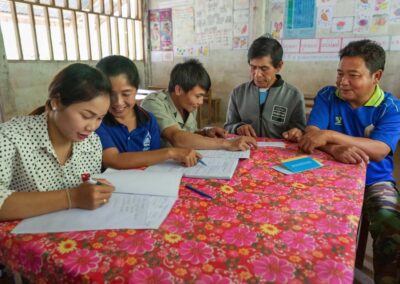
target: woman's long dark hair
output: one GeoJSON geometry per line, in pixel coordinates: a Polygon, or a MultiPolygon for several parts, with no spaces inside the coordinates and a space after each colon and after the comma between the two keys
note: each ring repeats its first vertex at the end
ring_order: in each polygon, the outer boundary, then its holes
{"type": "Polygon", "coordinates": [[[48,99],[45,105],[38,108],[31,112],[30,115],[38,115],[50,109],[50,99],[59,98],[62,106],[67,107],[75,103],[89,101],[101,95],[111,95],[111,85],[109,79],[101,72],[97,69],[88,65],[80,63],[74,63],[61,70],[53,79],[48,88],[48,99]]]}

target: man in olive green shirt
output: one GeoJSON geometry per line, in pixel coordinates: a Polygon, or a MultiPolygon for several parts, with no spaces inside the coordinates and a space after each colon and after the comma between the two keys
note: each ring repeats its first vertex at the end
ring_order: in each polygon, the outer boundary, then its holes
{"type": "Polygon", "coordinates": [[[203,104],[203,98],[209,90],[211,86],[211,81],[207,72],[201,63],[196,60],[190,60],[183,63],[177,64],[173,69],[170,75],[170,80],[168,88],[168,92],[162,92],[148,95],[142,103],[142,107],[148,111],[154,114],[160,127],[161,135],[164,141],[164,145],[169,144],[175,147],[179,147],[199,149],[222,149],[235,151],[236,150],[247,150],[252,146],[256,147],[256,140],[252,137],[241,137],[229,140],[225,139],[226,131],[220,127],[205,128],[198,131],[196,117],[198,107],[203,104]]]}

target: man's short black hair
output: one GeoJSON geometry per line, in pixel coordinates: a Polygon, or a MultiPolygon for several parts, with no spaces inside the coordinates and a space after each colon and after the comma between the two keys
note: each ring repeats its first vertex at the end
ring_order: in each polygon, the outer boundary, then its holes
{"type": "Polygon", "coordinates": [[[270,38],[262,36],[253,41],[248,51],[248,60],[249,64],[252,59],[268,56],[271,56],[272,64],[276,69],[282,61],[283,54],[283,50],[281,45],[276,39],[270,38]]]}
{"type": "Polygon", "coordinates": [[[209,75],[202,64],[198,60],[194,59],[191,59],[185,62],[175,65],[170,75],[170,79],[168,89],[169,92],[174,92],[176,84],[182,88],[184,92],[188,92],[195,87],[198,86],[208,92],[211,86],[211,81],[209,75]]]}
{"type": "Polygon", "coordinates": [[[379,70],[379,69],[384,70],[385,62],[385,52],[383,48],[377,43],[371,40],[365,39],[366,40],[352,41],[346,46],[342,49],[341,49],[339,53],[340,59],[344,57],[361,57],[364,61],[371,74],[372,74],[379,70]]]}

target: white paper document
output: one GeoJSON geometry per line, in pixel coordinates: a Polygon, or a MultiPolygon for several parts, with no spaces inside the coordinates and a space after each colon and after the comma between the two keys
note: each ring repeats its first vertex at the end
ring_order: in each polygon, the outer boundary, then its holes
{"type": "Polygon", "coordinates": [[[16,234],[27,233],[65,232],[76,231],[97,230],[108,229],[157,229],[168,215],[177,198],[178,194],[179,186],[182,174],[178,173],[174,174],[168,173],[155,173],[127,170],[129,171],[115,171],[95,176],[105,178],[115,185],[116,189],[108,203],[95,210],[74,209],[55,212],[31,218],[25,219],[16,226],[12,232],[16,234]]]}
{"type": "Polygon", "coordinates": [[[215,158],[223,158],[221,159],[227,158],[246,159],[250,158],[250,149],[249,149],[245,151],[237,151],[217,150],[198,150],[196,151],[202,155],[202,157],[215,158]]]}
{"type": "Polygon", "coordinates": [[[285,148],[285,143],[283,142],[257,142],[257,146],[260,147],[274,147],[285,148]]]}
{"type": "Polygon", "coordinates": [[[226,158],[225,159],[219,158],[211,158],[205,157],[201,159],[206,165],[199,163],[192,167],[186,167],[179,163],[175,161],[169,160],[159,164],[151,166],[146,169],[146,172],[152,172],[175,173],[182,173],[184,177],[196,178],[219,179],[231,179],[233,175],[238,163],[238,159],[226,158]]]}

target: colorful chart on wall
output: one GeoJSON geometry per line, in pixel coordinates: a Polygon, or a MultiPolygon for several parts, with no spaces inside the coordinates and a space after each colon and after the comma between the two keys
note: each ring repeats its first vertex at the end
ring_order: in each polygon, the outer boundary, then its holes
{"type": "Polygon", "coordinates": [[[311,38],[315,37],[315,25],[316,7],[315,0],[286,0],[285,20],[284,29],[284,38],[311,38]]]}
{"type": "Polygon", "coordinates": [[[172,9],[158,9],[156,10],[149,10],[149,18],[151,49],[154,51],[158,50],[169,51],[173,49],[172,26],[172,9]]]}

